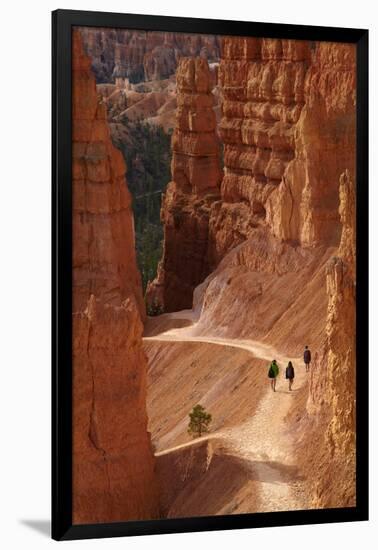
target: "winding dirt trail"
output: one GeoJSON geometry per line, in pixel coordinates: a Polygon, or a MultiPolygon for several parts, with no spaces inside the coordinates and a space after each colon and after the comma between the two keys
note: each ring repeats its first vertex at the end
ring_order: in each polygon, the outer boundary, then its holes
{"type": "MultiPolygon", "coordinates": [[[[294,442],[285,419],[299,388],[305,383],[306,375],[300,357],[287,357],[265,343],[253,340],[224,338],[217,336],[193,336],[193,326],[176,329],[171,329],[155,336],[145,337],[145,341],[176,342],[202,342],[219,346],[229,346],[247,350],[256,357],[269,361],[276,358],[280,367],[280,372],[275,393],[271,390],[267,378],[267,389],[260,401],[258,407],[253,416],[240,425],[219,430],[202,437],[200,441],[215,438],[223,440],[229,454],[241,458],[249,464],[254,475],[259,481],[259,512],[302,509],[307,507],[307,501],[301,481],[298,476],[295,460],[296,456],[294,442]],[[296,367],[293,391],[288,391],[288,384],[284,377],[285,367],[290,359],[296,367]]],[[[156,456],[164,455],[178,449],[196,445],[198,439],[160,452],[156,456]]],[[[172,318],[179,319],[179,312],[176,312],[172,318]]],[[[185,318],[189,319],[189,314],[185,314],[185,318]]]]}

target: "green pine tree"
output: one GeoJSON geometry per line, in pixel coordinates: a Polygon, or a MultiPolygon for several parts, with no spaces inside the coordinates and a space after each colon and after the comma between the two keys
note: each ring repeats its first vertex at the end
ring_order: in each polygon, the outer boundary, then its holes
{"type": "Polygon", "coordinates": [[[207,413],[205,409],[201,404],[197,404],[189,414],[190,419],[188,429],[188,433],[194,437],[201,437],[202,433],[205,433],[209,431],[209,425],[211,422],[212,418],[211,414],[207,413]]]}

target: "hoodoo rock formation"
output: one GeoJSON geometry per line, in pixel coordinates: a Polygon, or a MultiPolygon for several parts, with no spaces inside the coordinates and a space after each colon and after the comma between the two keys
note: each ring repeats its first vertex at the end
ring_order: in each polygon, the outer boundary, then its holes
{"type": "Polygon", "coordinates": [[[269,225],[273,234],[281,240],[292,241],[307,246],[338,243],[340,226],[337,214],[338,194],[337,181],[343,170],[353,168],[354,159],[355,111],[355,54],[353,46],[333,44],[314,44],[303,41],[225,38],[220,69],[220,83],[223,95],[222,116],[220,131],[224,146],[225,173],[222,184],[222,207],[211,219],[211,230],[215,236],[218,259],[222,258],[227,251],[250,236],[256,226],[263,224],[269,225]]]}
{"type": "Polygon", "coordinates": [[[125,166],[121,153],[112,145],[104,105],[98,101],[90,60],[83,52],[79,32],[73,33],[73,299],[73,523],[92,523],[153,518],[159,514],[154,474],[154,460],[147,425],[146,402],[146,359],[142,346],[142,339],[144,308],[140,278],[136,265],[130,196],[125,181],[125,166]]]}
{"type": "Polygon", "coordinates": [[[290,162],[295,156],[295,128],[304,104],[304,82],[310,55],[308,43],[302,42],[261,39],[225,38],[219,72],[219,77],[223,98],[220,132],[224,147],[224,159],[225,171],[222,183],[222,204],[211,218],[211,231],[214,235],[218,261],[222,258],[229,250],[249,237],[257,227],[266,223],[267,198],[279,187],[290,162]]]}
{"type": "Polygon", "coordinates": [[[354,174],[355,148],[355,54],[353,46],[338,44],[312,44],[287,41],[225,38],[220,68],[220,83],[223,100],[220,132],[225,145],[225,171],[221,187],[221,200],[212,205],[209,226],[209,240],[212,244],[213,264],[219,266],[195,292],[194,304],[201,314],[200,330],[224,330],[229,334],[262,337],[289,352],[299,352],[309,330],[315,346],[321,345],[326,323],[327,299],[325,280],[326,262],[339,242],[341,225],[338,214],[338,184],[340,175],[346,168],[354,174]]]}
{"type": "Polygon", "coordinates": [[[315,368],[311,374],[307,407],[309,415],[307,422],[314,424],[322,417],[325,430],[320,441],[324,459],[314,466],[313,491],[314,495],[313,504],[317,507],[328,507],[337,506],[341,494],[345,506],[355,505],[355,385],[356,381],[355,362],[355,334],[356,312],[355,289],[356,284],[355,225],[355,185],[350,172],[346,171],[340,178],[340,205],[339,212],[342,226],[341,241],[337,254],[328,261],[326,277],[328,301],[328,307],[325,340],[315,368]],[[324,483],[324,478],[330,483],[324,483]]]}
{"type": "Polygon", "coordinates": [[[110,82],[119,77],[127,77],[132,82],[137,82],[167,78],[175,72],[180,58],[187,56],[193,57],[203,55],[215,61],[219,59],[220,46],[219,37],[206,35],[162,32],[151,32],[119,29],[105,30],[87,27],[82,27],[81,31],[87,52],[92,59],[93,67],[98,82],[110,82]]]}
{"type": "Polygon", "coordinates": [[[354,45],[303,41],[191,35],[120,30],[81,29],[98,81],[99,101],[89,59],[83,54],[78,34],[74,33],[73,96],[73,139],[74,425],[74,521],[79,523],[154,518],[161,512],[167,516],[265,511],[278,503],[279,509],[354,506],[355,498],[355,172],[356,51],[354,45]],[[139,274],[135,262],[133,220],[122,155],[112,145],[104,106],[121,142],[127,143],[130,126],[141,119],[171,129],[175,111],[170,182],[162,199],[161,218],[164,228],[164,247],[156,278],[147,286],[146,303],[176,313],[155,316],[146,323],[144,349],[148,356],[148,374],[141,336],[145,314],[139,274]],[[261,371],[274,353],[282,372],[290,357],[296,365],[295,393],[279,389],[284,411],[273,427],[269,419],[276,409],[275,393],[264,393],[267,379],[261,371]],[[214,414],[210,439],[192,443],[187,433],[188,410],[199,401],[214,414]],[[313,352],[310,374],[304,372],[301,357],[305,343],[313,352]],[[153,457],[147,425],[146,385],[150,423],[157,461],[153,457]],[[229,483],[222,494],[217,489],[226,477],[229,483]],[[218,123],[214,108],[216,98],[221,111],[218,123]],[[155,483],[160,476],[160,504],[155,483]]]}
{"type": "Polygon", "coordinates": [[[216,132],[216,116],[213,108],[214,98],[212,91],[214,80],[206,60],[201,58],[185,58],[180,60],[176,75],[177,83],[177,98],[176,125],[172,138],[172,181],[167,187],[162,206],[161,215],[164,226],[164,250],[157,277],[147,290],[147,303],[158,302],[166,312],[191,307],[193,290],[209,274],[211,266],[211,255],[209,251],[209,218],[211,206],[219,197],[219,187],[222,175],[220,164],[220,147],[216,132]]]}
{"type": "MultiPolygon", "coordinates": [[[[225,37],[223,41],[219,75],[219,85],[222,98],[222,116],[218,130],[224,145],[224,172],[220,190],[220,200],[211,200],[208,223],[203,224],[200,240],[194,231],[191,236],[190,257],[192,265],[208,264],[212,270],[231,253],[238,263],[253,265],[255,273],[263,263],[271,274],[277,270],[277,261],[281,273],[298,269],[298,265],[320,262],[326,248],[338,245],[341,227],[338,214],[338,179],[344,170],[354,171],[355,148],[355,50],[351,45],[282,40],[225,37]],[[295,269],[285,265],[285,249],[289,258],[298,257],[295,269]],[[268,261],[261,260],[269,251],[268,261]]],[[[168,295],[173,280],[186,299],[180,304],[167,300],[168,311],[180,306],[188,306],[191,285],[186,285],[186,276],[190,269],[185,261],[178,227],[186,219],[194,219],[196,210],[189,201],[197,182],[193,176],[189,187],[181,186],[180,201],[172,197],[170,188],[162,208],[162,217],[167,235],[165,239],[165,251],[158,279],[160,296],[168,295]],[[181,245],[169,248],[174,234],[181,245]],[[176,224],[173,228],[171,210],[173,203],[176,224]],[[165,280],[167,270],[171,275],[165,280]]],[[[178,115],[173,149],[185,131],[178,115]]],[[[318,302],[325,304],[326,294],[324,289],[318,302]]],[[[190,147],[189,142],[181,140],[182,148],[190,147]]],[[[177,170],[175,160],[171,166],[177,170]]]]}
{"type": "MultiPolygon", "coordinates": [[[[299,357],[306,343],[314,353],[313,372],[298,391],[295,408],[287,416],[296,415],[290,430],[298,436],[297,465],[303,464],[303,470],[310,481],[311,506],[352,506],[354,501],[355,437],[355,299],[354,295],[355,267],[354,194],[356,95],[356,54],[354,45],[297,41],[225,37],[223,41],[219,75],[222,116],[218,132],[224,147],[224,171],[219,191],[204,204],[203,184],[209,181],[202,168],[196,176],[192,170],[209,139],[199,116],[194,124],[179,107],[173,142],[172,180],[162,206],[164,229],[164,253],[157,278],[149,290],[148,298],[157,298],[169,312],[192,306],[194,323],[186,334],[193,338],[256,339],[292,357],[299,357]]],[[[195,61],[187,61],[178,70],[178,106],[199,105],[196,98],[207,97],[185,84],[184,72],[195,61]]],[[[155,342],[149,351],[151,369],[164,344],[155,342]]],[[[219,177],[217,173],[213,188],[218,191],[219,177]]],[[[171,432],[177,438],[179,427],[171,432]]],[[[167,363],[167,372],[172,373],[171,365],[167,363]]]]}
{"type": "Polygon", "coordinates": [[[327,270],[327,282],[328,308],[326,332],[327,340],[327,377],[329,381],[328,393],[332,411],[332,419],[328,435],[333,447],[336,451],[348,456],[350,451],[354,449],[355,437],[355,330],[356,316],[355,297],[356,275],[355,230],[355,183],[347,170],[340,178],[340,215],[342,226],[341,240],[337,256],[331,260],[327,270]]]}
{"type": "Polygon", "coordinates": [[[356,53],[354,45],[323,43],[317,43],[312,52],[311,59],[304,81],[304,105],[296,126],[295,136],[295,157],[288,167],[277,191],[271,195],[267,209],[269,221],[277,238],[298,241],[304,246],[312,246],[325,243],[338,246],[341,227],[338,214],[339,193],[338,183],[341,173],[347,169],[354,174],[355,166],[356,53]]]}

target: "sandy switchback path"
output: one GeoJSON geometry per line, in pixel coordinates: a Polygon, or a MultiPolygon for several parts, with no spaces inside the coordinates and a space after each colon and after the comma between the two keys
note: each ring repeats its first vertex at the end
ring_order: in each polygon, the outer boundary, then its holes
{"type": "MultiPolygon", "coordinates": [[[[176,329],[171,329],[155,336],[145,337],[144,341],[177,342],[192,342],[212,344],[219,346],[229,346],[246,350],[255,356],[268,362],[275,357],[280,367],[280,372],[275,393],[271,390],[267,378],[267,389],[262,397],[254,414],[240,425],[215,431],[201,438],[201,440],[216,438],[223,441],[228,453],[249,463],[254,476],[258,479],[259,503],[259,512],[301,509],[307,508],[305,493],[299,479],[295,461],[296,454],[293,438],[284,420],[299,389],[305,382],[306,374],[300,358],[288,357],[265,343],[253,340],[224,338],[217,336],[203,336],[193,335],[193,324],[192,326],[176,329]],[[284,377],[285,367],[290,359],[296,365],[294,391],[288,392],[288,384],[284,377]]],[[[198,439],[160,452],[156,456],[164,455],[178,449],[195,445],[198,439]]],[[[179,312],[175,312],[174,319],[180,318],[179,312]]],[[[189,313],[184,318],[189,319],[189,313]]]]}

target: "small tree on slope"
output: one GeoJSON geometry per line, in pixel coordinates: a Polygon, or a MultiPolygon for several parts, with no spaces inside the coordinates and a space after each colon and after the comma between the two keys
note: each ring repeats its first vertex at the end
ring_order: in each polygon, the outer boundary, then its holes
{"type": "Polygon", "coordinates": [[[199,405],[194,406],[192,412],[188,414],[190,419],[188,429],[188,433],[194,437],[201,437],[202,433],[208,432],[209,425],[212,419],[211,414],[207,413],[205,409],[202,405],[198,404],[199,405]]]}

